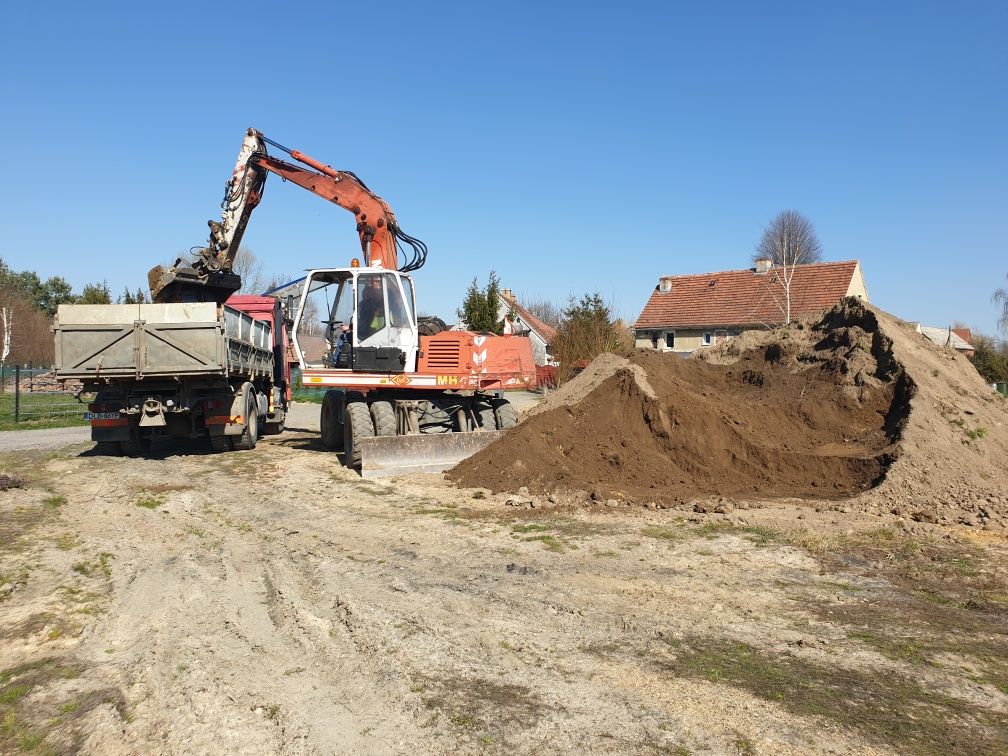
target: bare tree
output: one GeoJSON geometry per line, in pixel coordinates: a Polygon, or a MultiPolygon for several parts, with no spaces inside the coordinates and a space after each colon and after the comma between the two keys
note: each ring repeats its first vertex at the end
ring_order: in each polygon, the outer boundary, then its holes
{"type": "Polygon", "coordinates": [[[760,241],[752,258],[754,262],[758,260],[769,260],[776,266],[805,264],[819,262],[823,259],[821,245],[814,227],[810,220],[797,210],[785,210],[773,218],[764,231],[760,241]]]}
{"type": "Polygon", "coordinates": [[[263,264],[249,248],[241,245],[233,264],[233,272],[241,277],[242,285],[237,293],[257,295],[266,290],[268,282],[263,272],[263,264]]]}
{"type": "Polygon", "coordinates": [[[1003,309],[999,317],[999,327],[1004,335],[1008,337],[1008,289],[1003,288],[999,288],[992,294],[992,302],[1003,309]]]}
{"type": "Polygon", "coordinates": [[[770,291],[784,315],[785,325],[791,322],[792,297],[791,286],[795,273],[796,266],[822,261],[822,249],[814,227],[807,217],[795,210],[785,210],[775,216],[765,230],[753,256],[754,262],[762,260],[771,260],[775,269],[769,280],[770,284],[780,283],[781,297],[770,291]]]}
{"type": "Polygon", "coordinates": [[[523,300],[523,306],[533,315],[551,327],[556,328],[560,325],[561,317],[561,310],[555,303],[544,298],[535,298],[537,299],[523,300]]]}

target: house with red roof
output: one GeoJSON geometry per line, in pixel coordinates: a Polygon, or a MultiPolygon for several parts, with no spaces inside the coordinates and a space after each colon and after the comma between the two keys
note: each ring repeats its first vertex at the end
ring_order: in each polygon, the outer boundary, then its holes
{"type": "Polygon", "coordinates": [[[550,350],[550,346],[556,338],[556,330],[536,316],[521,304],[510,289],[505,288],[500,291],[499,298],[499,316],[500,320],[509,319],[515,335],[521,335],[528,336],[532,342],[534,357],[537,365],[543,365],[554,364],[550,350]]]}
{"type": "MultiPolygon", "coordinates": [[[[698,274],[661,277],[635,324],[636,346],[679,352],[691,352],[735,336],[746,330],[773,328],[786,322],[786,301],[783,272],[767,260],[759,260],[754,268],[698,274]]],[[[794,266],[790,287],[791,319],[827,309],[846,297],[853,296],[869,301],[861,266],[857,259],[838,262],[823,262],[794,266]]]]}

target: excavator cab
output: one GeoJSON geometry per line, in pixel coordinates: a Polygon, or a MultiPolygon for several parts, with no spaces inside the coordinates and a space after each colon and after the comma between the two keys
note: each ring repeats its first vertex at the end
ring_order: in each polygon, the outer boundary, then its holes
{"type": "Polygon", "coordinates": [[[321,269],[310,271],[302,285],[300,300],[293,326],[295,347],[304,366],[372,373],[415,372],[417,363],[418,339],[413,283],[409,275],[376,267],[353,267],[348,269],[321,269]]]}

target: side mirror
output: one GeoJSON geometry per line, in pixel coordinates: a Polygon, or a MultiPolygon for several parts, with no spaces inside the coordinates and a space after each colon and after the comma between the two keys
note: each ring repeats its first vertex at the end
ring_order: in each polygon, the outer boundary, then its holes
{"type": "Polygon", "coordinates": [[[293,294],[288,294],[285,298],[286,317],[293,322],[294,314],[294,298],[293,294]]]}

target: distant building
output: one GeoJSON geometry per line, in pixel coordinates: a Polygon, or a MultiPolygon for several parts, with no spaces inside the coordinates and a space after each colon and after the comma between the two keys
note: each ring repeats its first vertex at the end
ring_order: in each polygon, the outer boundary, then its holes
{"type": "Polygon", "coordinates": [[[972,360],[975,355],[975,351],[972,341],[972,335],[970,329],[944,328],[925,326],[917,322],[914,329],[939,346],[952,348],[961,353],[972,360]]]}
{"type": "MultiPolygon", "coordinates": [[[[661,277],[635,324],[636,346],[678,352],[691,352],[738,335],[743,331],[770,328],[785,323],[784,287],[780,275],[782,271],[767,260],[760,260],[754,268],[699,274],[661,277]]],[[[852,296],[869,301],[859,260],[827,262],[795,266],[791,287],[791,319],[819,312],[833,306],[846,297],[852,296]]]]}
{"type": "Polygon", "coordinates": [[[528,336],[532,342],[534,357],[537,365],[543,365],[554,364],[550,348],[556,336],[556,329],[547,324],[533,314],[522,305],[510,289],[500,290],[498,318],[502,320],[509,317],[514,331],[514,335],[528,336]]]}

